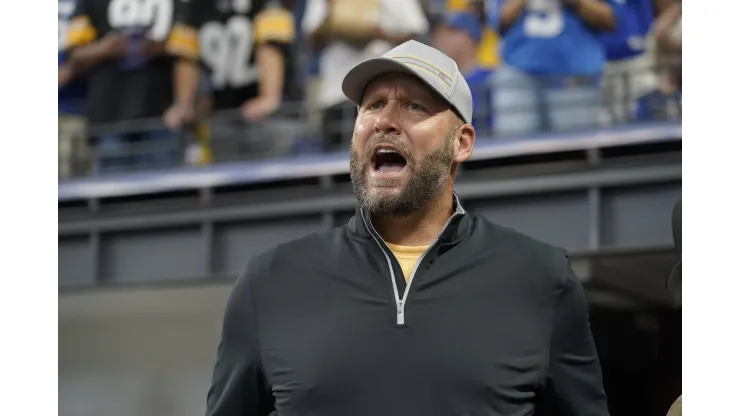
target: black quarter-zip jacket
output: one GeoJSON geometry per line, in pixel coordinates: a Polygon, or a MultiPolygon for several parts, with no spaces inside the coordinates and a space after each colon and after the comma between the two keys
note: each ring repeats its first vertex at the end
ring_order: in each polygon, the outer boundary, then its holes
{"type": "Polygon", "coordinates": [[[252,259],[236,283],[226,308],[222,336],[207,402],[207,416],[314,416],[514,416],[537,415],[587,416],[608,415],[599,362],[590,331],[584,291],[571,269],[565,251],[538,241],[465,212],[456,201],[457,210],[434,244],[421,256],[407,285],[396,259],[359,208],[347,225],[280,245],[252,259]]]}

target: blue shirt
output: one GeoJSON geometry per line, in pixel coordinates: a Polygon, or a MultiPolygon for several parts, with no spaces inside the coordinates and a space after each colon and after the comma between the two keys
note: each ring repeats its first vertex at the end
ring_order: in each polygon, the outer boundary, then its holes
{"type": "MultiPolygon", "coordinates": [[[[86,95],[86,87],[84,79],[76,79],[58,90],[58,109],[60,114],[77,115],[82,115],[84,106],[84,102],[86,95]]],[[[75,0],[59,0],[58,5],[59,24],[58,35],[58,65],[61,66],[66,60],[68,56],[64,43],[66,38],[69,19],[75,8],[75,0]]]]}
{"type": "MultiPolygon", "coordinates": [[[[563,6],[559,0],[540,0],[528,2],[520,16],[502,36],[503,47],[501,52],[505,63],[531,75],[551,75],[555,76],[576,75],[592,76],[600,74],[606,59],[604,49],[597,32],[587,25],[582,18],[568,7],[563,6]]],[[[491,26],[500,31],[500,12],[505,0],[493,0],[490,4],[489,17],[491,26]]],[[[613,7],[621,0],[604,0],[613,7]]]]}
{"type": "Polygon", "coordinates": [[[472,124],[476,129],[480,128],[482,133],[489,134],[493,127],[493,106],[492,95],[490,89],[490,81],[494,71],[487,68],[476,68],[465,74],[465,79],[471,90],[473,102],[473,119],[472,124]]]}
{"type": "Polygon", "coordinates": [[[616,31],[601,33],[600,38],[606,52],[606,56],[609,61],[627,59],[642,54],[645,50],[646,44],[645,39],[651,28],[655,16],[654,13],[653,0],[627,0],[624,4],[620,6],[620,11],[616,31]]]}

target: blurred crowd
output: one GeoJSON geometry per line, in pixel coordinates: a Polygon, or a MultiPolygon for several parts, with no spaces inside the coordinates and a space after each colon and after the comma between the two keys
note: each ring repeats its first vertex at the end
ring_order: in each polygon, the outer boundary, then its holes
{"type": "Polygon", "coordinates": [[[346,72],[359,61],[376,56],[411,38],[434,46],[454,58],[474,94],[474,123],[479,138],[506,140],[547,131],[569,131],[607,125],[681,118],[681,0],[59,0],[59,178],[170,167],[183,164],[199,165],[245,158],[340,150],[350,141],[356,109],[342,94],[341,81],[346,72]]]}

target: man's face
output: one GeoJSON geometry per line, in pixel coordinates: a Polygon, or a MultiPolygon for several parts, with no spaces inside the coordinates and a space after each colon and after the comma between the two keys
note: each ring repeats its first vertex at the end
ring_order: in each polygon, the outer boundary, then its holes
{"type": "Polygon", "coordinates": [[[457,147],[458,127],[463,124],[446,103],[421,81],[413,77],[400,73],[381,76],[367,86],[355,125],[350,155],[351,179],[355,193],[362,208],[373,214],[390,214],[402,216],[418,211],[441,192],[452,171],[453,163],[466,159],[469,154],[460,156],[457,147]]]}

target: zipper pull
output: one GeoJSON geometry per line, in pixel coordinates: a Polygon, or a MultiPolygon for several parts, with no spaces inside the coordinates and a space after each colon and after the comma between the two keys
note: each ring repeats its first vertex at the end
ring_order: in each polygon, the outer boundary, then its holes
{"type": "Polygon", "coordinates": [[[403,301],[398,301],[397,304],[397,325],[404,325],[404,320],[405,322],[404,315],[404,305],[403,301]]]}

